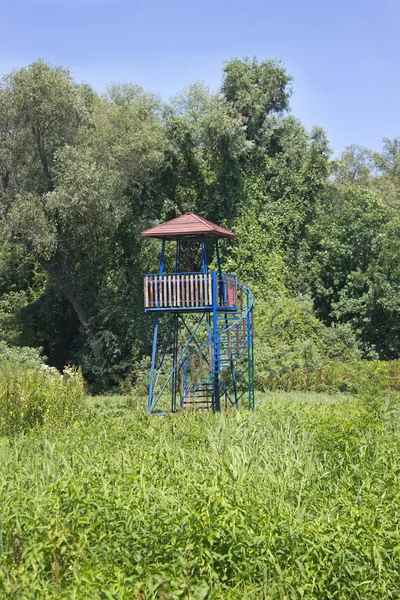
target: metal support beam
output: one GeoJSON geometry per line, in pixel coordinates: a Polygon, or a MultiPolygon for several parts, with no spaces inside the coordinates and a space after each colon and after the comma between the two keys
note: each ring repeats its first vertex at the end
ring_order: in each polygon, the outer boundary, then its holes
{"type": "MultiPolygon", "coordinates": [[[[153,337],[153,343],[152,354],[151,367],[149,387],[147,409],[150,413],[153,399],[153,385],[155,368],[157,345],[158,329],[159,315],[158,311],[156,314],[155,321],[153,337]]],[[[162,275],[164,270],[165,252],[165,248],[166,240],[167,239],[163,238],[162,243],[162,247],[160,259],[160,264],[159,275],[162,275]]]]}
{"type": "Polygon", "coordinates": [[[217,323],[217,304],[218,306],[217,297],[217,273],[213,272],[212,292],[213,298],[213,340],[214,344],[213,361],[213,375],[214,409],[216,412],[220,412],[221,408],[220,404],[219,383],[220,359],[220,352],[219,335],[217,323]]]}
{"type": "Polygon", "coordinates": [[[204,234],[201,238],[202,258],[202,271],[203,273],[207,273],[208,271],[207,261],[206,250],[206,242],[204,234]]]}

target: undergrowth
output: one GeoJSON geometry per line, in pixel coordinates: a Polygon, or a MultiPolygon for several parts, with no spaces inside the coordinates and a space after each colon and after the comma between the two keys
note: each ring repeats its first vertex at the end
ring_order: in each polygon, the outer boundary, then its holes
{"type": "Polygon", "coordinates": [[[0,365],[0,434],[7,435],[25,432],[35,427],[46,424],[51,426],[68,425],[74,421],[83,417],[86,411],[83,379],[81,373],[68,367],[61,373],[44,365],[42,370],[20,366],[7,361],[0,365]]]}
{"type": "Polygon", "coordinates": [[[150,418],[128,398],[91,398],[90,418],[63,429],[43,428],[0,441],[0,595],[9,598],[171,599],[175,598],[252,599],[381,599],[400,598],[400,421],[398,400],[395,395],[370,405],[368,399],[313,394],[311,403],[305,394],[269,394],[259,398],[255,412],[242,411],[231,415],[189,415],[150,418]]]}

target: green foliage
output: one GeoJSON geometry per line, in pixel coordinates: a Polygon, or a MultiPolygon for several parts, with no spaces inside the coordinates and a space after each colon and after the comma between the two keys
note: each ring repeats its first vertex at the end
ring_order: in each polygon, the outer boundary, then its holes
{"type": "Polygon", "coordinates": [[[364,348],[368,349],[379,358],[388,360],[396,358],[400,355],[400,268],[397,258],[400,252],[400,223],[399,219],[395,219],[381,228],[372,245],[373,256],[364,272],[359,270],[349,274],[345,287],[341,290],[338,301],[334,305],[334,314],[338,319],[349,321],[362,343],[364,348]]]}
{"type": "Polygon", "coordinates": [[[228,417],[221,415],[187,415],[171,418],[149,418],[140,411],[121,413],[121,398],[93,398],[99,416],[59,431],[41,430],[0,443],[0,483],[1,537],[0,590],[3,597],[82,598],[253,598],[291,598],[295,599],[348,598],[354,600],[397,597],[400,586],[399,554],[397,529],[400,509],[399,480],[399,403],[382,412],[378,421],[370,415],[364,403],[350,398],[279,393],[260,398],[256,412],[242,412],[228,417]]]}
{"type": "Polygon", "coordinates": [[[353,394],[364,398],[369,397],[371,401],[379,400],[383,394],[400,393],[400,361],[350,361],[346,362],[333,360],[319,366],[313,365],[304,365],[291,369],[272,370],[265,367],[256,371],[255,382],[258,390],[265,391],[269,390],[304,391],[335,393],[340,392],[353,394]]]}
{"type": "Polygon", "coordinates": [[[37,356],[32,349],[21,349],[20,353],[12,352],[2,360],[0,354],[0,434],[7,435],[25,432],[36,426],[45,424],[57,427],[63,425],[69,425],[75,420],[81,418],[85,412],[83,379],[80,372],[66,367],[62,374],[53,368],[42,365],[41,370],[36,367],[35,360],[37,356]]]}
{"type": "Polygon", "coordinates": [[[222,91],[225,97],[235,108],[241,114],[247,130],[247,135],[249,139],[257,140],[261,137],[263,128],[267,115],[273,112],[280,113],[288,109],[288,101],[291,91],[288,86],[291,81],[291,77],[287,75],[285,70],[277,61],[264,61],[260,63],[255,58],[241,60],[237,59],[227,62],[224,68],[224,76],[222,91]]]}
{"type": "Polygon", "coordinates": [[[0,340],[0,369],[6,362],[9,367],[20,367],[30,369],[39,369],[45,359],[42,355],[39,349],[27,347],[14,347],[8,346],[5,342],[0,340]]]}
{"type": "MultiPolygon", "coordinates": [[[[288,113],[292,79],[280,62],[245,58],[226,62],[220,91],[214,94],[200,84],[191,85],[168,105],[136,84],[114,85],[101,97],[86,85],[77,85],[68,70],[39,61],[6,75],[0,86],[0,339],[11,345],[43,347],[52,365],[79,364],[97,390],[117,388],[126,377],[140,380],[140,366],[150,353],[151,328],[142,306],[142,276],[156,269],[160,244],[140,239],[140,231],[191,209],[238,232],[238,239],[220,244],[224,267],[253,289],[264,320],[264,303],[271,303],[271,310],[286,313],[302,303],[295,298],[309,296],[314,304],[293,320],[300,331],[289,334],[288,320],[278,318],[269,335],[260,329],[258,352],[262,375],[319,367],[332,360],[354,358],[354,332],[365,357],[391,359],[400,356],[397,255],[399,192],[399,139],[385,140],[380,154],[353,145],[331,163],[329,143],[320,126],[307,131],[298,119],[288,113]]],[[[188,245],[183,261],[190,270],[196,262],[196,253],[188,245]]]]}
{"type": "MultiPolygon", "coordinates": [[[[360,355],[355,337],[349,326],[336,326],[328,327],[316,318],[310,298],[304,297],[271,296],[268,301],[261,301],[256,302],[255,319],[256,386],[260,389],[276,388],[276,381],[282,381],[282,377],[290,379],[294,372],[306,373],[318,370],[334,361],[347,361],[357,359],[360,355]],[[271,383],[265,385],[266,380],[271,383]]],[[[302,387],[291,386],[295,389],[302,389],[302,387]]]]}
{"type": "Polygon", "coordinates": [[[386,221],[388,216],[385,207],[377,194],[365,188],[355,187],[343,192],[334,188],[320,207],[318,217],[309,227],[309,250],[305,260],[306,278],[308,279],[318,314],[328,321],[332,316],[333,303],[338,301],[341,291],[347,286],[349,275],[366,272],[372,258],[374,257],[375,241],[386,221]]]}

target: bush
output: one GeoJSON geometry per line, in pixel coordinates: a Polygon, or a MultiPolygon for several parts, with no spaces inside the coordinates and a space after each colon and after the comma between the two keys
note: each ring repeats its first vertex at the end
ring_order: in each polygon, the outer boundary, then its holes
{"type": "Polygon", "coordinates": [[[5,363],[9,363],[13,365],[31,369],[39,369],[45,358],[41,353],[40,349],[28,347],[12,347],[7,345],[4,341],[0,341],[0,366],[5,363]]]}
{"type": "Polygon", "coordinates": [[[328,327],[318,320],[314,313],[312,302],[306,295],[292,298],[284,296],[271,296],[268,301],[256,300],[255,325],[255,352],[257,365],[256,370],[261,377],[275,380],[283,376],[291,375],[299,370],[306,372],[318,370],[328,365],[333,361],[351,361],[358,360],[361,356],[355,337],[349,326],[343,325],[328,327]]]}
{"type": "Polygon", "coordinates": [[[83,416],[85,411],[84,392],[84,383],[80,371],[75,371],[68,367],[61,374],[54,368],[43,366],[41,370],[14,365],[10,362],[6,361],[0,365],[0,434],[10,435],[26,431],[36,426],[45,424],[58,425],[66,425],[83,416]]]}
{"type": "Polygon", "coordinates": [[[365,395],[374,396],[381,392],[400,392],[400,360],[394,361],[374,361],[361,360],[350,362],[332,362],[320,367],[299,367],[285,373],[276,373],[256,369],[255,378],[255,387],[261,391],[281,389],[287,391],[295,390],[300,391],[311,391],[346,392],[356,395],[365,395]]]}

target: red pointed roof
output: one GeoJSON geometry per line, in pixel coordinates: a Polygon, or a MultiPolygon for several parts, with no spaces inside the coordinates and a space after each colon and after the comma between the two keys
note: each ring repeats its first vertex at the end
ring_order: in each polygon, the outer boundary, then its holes
{"type": "Polygon", "coordinates": [[[206,236],[222,238],[234,238],[238,235],[197,215],[192,212],[188,212],[181,216],[173,219],[142,232],[141,235],[145,237],[166,238],[177,238],[206,236]]]}

